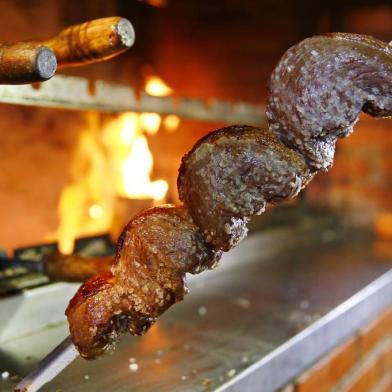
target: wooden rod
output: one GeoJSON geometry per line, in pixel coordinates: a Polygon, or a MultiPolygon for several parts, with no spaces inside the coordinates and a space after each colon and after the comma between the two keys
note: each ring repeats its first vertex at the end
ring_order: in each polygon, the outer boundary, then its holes
{"type": "Polygon", "coordinates": [[[40,44],[19,42],[17,43],[0,43],[0,84],[22,84],[43,81],[50,79],[54,74],[57,67],[56,58],[52,50],[40,44]]]}
{"type": "Polygon", "coordinates": [[[129,49],[133,44],[135,40],[135,33],[132,25],[127,19],[119,17],[107,17],[72,26],[67,28],[51,39],[41,42],[46,46],[50,48],[55,54],[57,58],[58,67],[77,66],[109,59],[129,49]]]}

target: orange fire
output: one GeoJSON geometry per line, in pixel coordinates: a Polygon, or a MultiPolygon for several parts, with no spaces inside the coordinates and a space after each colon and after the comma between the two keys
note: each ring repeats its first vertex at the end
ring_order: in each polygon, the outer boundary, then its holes
{"type": "Polygon", "coordinates": [[[142,113],[140,116],[141,123],[143,128],[148,134],[153,135],[157,133],[159,129],[161,122],[161,117],[159,114],[155,113],[142,113]]]}
{"type": "MultiPolygon", "coordinates": [[[[173,132],[178,128],[180,121],[179,116],[169,115],[163,119],[158,113],[128,113],[122,114],[104,125],[102,130],[99,125],[99,114],[88,113],[89,125],[81,134],[76,148],[73,167],[71,169],[71,182],[63,190],[60,198],[59,207],[60,223],[55,237],[59,242],[60,252],[68,254],[73,252],[75,237],[109,231],[113,223],[116,201],[118,197],[133,199],[146,199],[160,202],[164,200],[168,189],[168,183],[161,179],[151,181],[150,177],[153,167],[153,157],[149,149],[146,134],[153,135],[157,133],[162,125],[169,132],[173,132]]],[[[156,76],[151,76],[147,78],[145,89],[148,94],[155,96],[167,96],[172,94],[172,89],[160,78],[156,76]]]]}
{"type": "Polygon", "coordinates": [[[73,253],[74,241],[78,236],[95,234],[108,231],[111,227],[117,195],[131,199],[150,199],[158,201],[164,200],[168,187],[167,181],[161,180],[151,181],[150,177],[153,167],[153,160],[144,131],[151,133],[158,130],[161,119],[159,115],[151,113],[158,117],[153,122],[148,114],[124,113],[106,124],[102,130],[97,130],[97,123],[93,124],[81,133],[75,154],[71,183],[64,188],[60,198],[59,208],[60,224],[56,234],[61,252],[66,254],[73,253]]]}
{"type": "MultiPolygon", "coordinates": [[[[172,94],[172,89],[160,78],[156,76],[149,76],[147,79],[145,89],[148,94],[154,96],[167,96],[172,94]]],[[[161,123],[161,118],[158,114],[154,113],[143,113],[141,118],[143,122],[145,131],[150,134],[155,134],[158,130],[161,123]]],[[[176,131],[180,123],[180,118],[176,115],[171,114],[164,117],[163,124],[167,132],[172,132],[176,131]]]]}
{"type": "Polygon", "coordinates": [[[167,96],[171,95],[173,91],[162,79],[157,76],[148,76],[147,79],[145,87],[145,91],[150,95],[155,96],[167,96]]]}
{"type": "Polygon", "coordinates": [[[60,223],[55,237],[59,240],[60,251],[67,254],[73,252],[74,240],[77,236],[87,235],[107,230],[112,219],[113,209],[115,198],[115,192],[112,180],[110,164],[107,160],[105,152],[102,147],[101,136],[98,127],[98,115],[93,113],[87,113],[87,128],[80,133],[71,169],[71,182],[64,188],[60,197],[59,208],[60,223]]]}
{"type": "Polygon", "coordinates": [[[148,146],[147,140],[143,133],[143,129],[146,129],[145,117],[136,113],[124,113],[107,125],[104,130],[104,140],[114,165],[114,169],[116,174],[116,191],[118,195],[130,198],[148,198],[156,200],[163,200],[166,194],[168,187],[167,181],[161,180],[151,181],[150,176],[153,166],[153,158],[148,146]]]}
{"type": "Polygon", "coordinates": [[[161,8],[166,7],[167,5],[167,0],[145,0],[143,1],[150,5],[154,7],[161,8]]]}
{"type": "Polygon", "coordinates": [[[168,132],[172,132],[176,131],[180,123],[180,118],[176,115],[172,115],[174,114],[166,116],[163,122],[165,128],[168,132]]]}

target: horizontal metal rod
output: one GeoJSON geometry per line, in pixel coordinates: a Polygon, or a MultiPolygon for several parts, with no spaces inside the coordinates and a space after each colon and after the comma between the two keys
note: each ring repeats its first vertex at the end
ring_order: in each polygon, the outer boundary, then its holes
{"type": "Polygon", "coordinates": [[[164,115],[175,114],[182,118],[201,121],[217,122],[227,124],[234,124],[263,125],[266,121],[264,106],[239,101],[234,102],[212,99],[207,101],[194,98],[183,97],[175,100],[170,97],[157,97],[142,93],[140,99],[136,99],[136,94],[133,87],[100,81],[96,81],[92,86],[88,80],[83,78],[58,75],[36,88],[29,85],[19,86],[0,86],[0,102],[6,103],[77,110],[94,110],[104,112],[152,112],[164,115]]]}

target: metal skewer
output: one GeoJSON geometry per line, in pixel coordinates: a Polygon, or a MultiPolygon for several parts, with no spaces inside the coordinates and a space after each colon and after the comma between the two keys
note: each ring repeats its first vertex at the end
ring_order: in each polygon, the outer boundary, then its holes
{"type": "Polygon", "coordinates": [[[42,386],[50,381],[55,377],[75,359],[77,358],[79,354],[72,342],[70,336],[69,336],[64,340],[38,364],[36,368],[29,374],[15,387],[14,392],[37,392],[42,386]]]}

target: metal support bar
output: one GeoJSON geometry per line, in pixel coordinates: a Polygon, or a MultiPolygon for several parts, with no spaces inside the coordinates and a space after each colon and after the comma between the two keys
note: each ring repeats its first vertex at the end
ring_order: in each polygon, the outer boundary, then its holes
{"type": "Polygon", "coordinates": [[[5,85],[0,86],[0,102],[5,103],[78,110],[94,110],[102,112],[152,112],[164,115],[175,114],[182,118],[203,121],[257,125],[265,124],[265,109],[263,105],[255,105],[244,102],[229,102],[212,99],[208,101],[184,97],[176,100],[170,97],[157,97],[142,93],[140,99],[136,99],[136,94],[132,87],[98,80],[92,85],[87,79],[75,77],[57,75],[50,80],[38,86],[26,85],[21,86],[5,85]]]}

